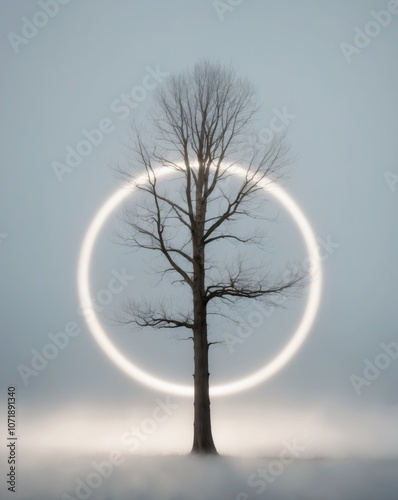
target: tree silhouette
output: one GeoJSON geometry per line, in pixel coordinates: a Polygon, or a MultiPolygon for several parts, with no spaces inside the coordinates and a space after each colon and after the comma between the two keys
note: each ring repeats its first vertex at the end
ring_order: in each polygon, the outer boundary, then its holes
{"type": "MultiPolygon", "coordinates": [[[[230,67],[203,61],[184,73],[168,77],[155,94],[149,133],[135,126],[131,149],[133,153],[132,168],[145,173],[145,181],[135,184],[145,201],[139,205],[126,207],[123,220],[126,229],[122,244],[155,252],[162,256],[166,265],[160,272],[162,277],[169,272],[177,277],[170,285],[182,285],[188,294],[191,307],[186,310],[180,305],[172,307],[165,302],[144,304],[130,301],[124,309],[124,322],[141,327],[187,329],[193,342],[194,362],[194,420],[193,453],[217,453],[212,434],[209,389],[209,348],[214,342],[209,341],[208,329],[209,309],[211,302],[230,306],[243,299],[272,300],[279,295],[290,293],[303,285],[303,275],[291,270],[288,274],[275,277],[239,257],[232,262],[214,266],[208,250],[225,240],[237,245],[261,244],[260,234],[242,235],[231,227],[239,228],[237,221],[249,217],[256,217],[257,193],[263,190],[262,183],[265,179],[280,179],[287,162],[287,149],[283,133],[277,136],[269,144],[255,144],[247,148],[247,136],[252,133],[253,123],[259,109],[254,88],[246,79],[237,77],[236,72],[230,67]],[[160,181],[158,171],[166,166],[172,171],[173,183],[160,181]],[[233,175],[233,167],[237,164],[244,168],[244,177],[233,175]]],[[[129,167],[119,170],[131,180],[133,170],[129,167]]]]}

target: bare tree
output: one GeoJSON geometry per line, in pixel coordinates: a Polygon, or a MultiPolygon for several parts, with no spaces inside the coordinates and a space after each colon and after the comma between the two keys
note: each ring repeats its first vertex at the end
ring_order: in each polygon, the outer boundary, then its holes
{"type": "MultiPolygon", "coordinates": [[[[155,106],[148,134],[135,128],[132,147],[135,169],[145,173],[145,181],[136,183],[136,187],[143,195],[145,202],[125,209],[124,220],[127,230],[123,237],[123,243],[129,246],[154,251],[162,256],[166,265],[160,271],[162,276],[169,272],[178,277],[171,283],[183,285],[189,295],[191,307],[185,310],[179,305],[127,303],[125,322],[142,327],[163,328],[186,328],[194,346],[194,422],[193,453],[217,453],[212,435],[209,390],[209,347],[216,342],[209,342],[208,328],[209,310],[212,303],[231,305],[242,299],[272,300],[279,295],[294,291],[302,284],[303,276],[293,272],[275,277],[240,259],[215,266],[209,254],[209,247],[226,240],[237,245],[259,244],[261,238],[257,234],[241,235],[231,227],[239,219],[255,216],[256,194],[260,191],[264,180],[279,178],[287,161],[287,150],[283,136],[277,136],[270,144],[242,147],[251,131],[258,108],[255,90],[246,79],[238,78],[233,69],[205,61],[195,65],[192,70],[168,78],[157,91],[154,102],[155,106]],[[166,167],[173,172],[173,183],[160,181],[159,170],[166,167]],[[236,163],[244,168],[244,177],[238,177],[232,172],[236,163]]],[[[132,172],[129,167],[121,170],[131,180],[132,172]]]]}

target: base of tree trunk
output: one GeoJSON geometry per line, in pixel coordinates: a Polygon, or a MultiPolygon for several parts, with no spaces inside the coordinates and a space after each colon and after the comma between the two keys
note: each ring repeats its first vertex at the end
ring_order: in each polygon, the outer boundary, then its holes
{"type": "Polygon", "coordinates": [[[192,455],[219,455],[219,454],[214,444],[215,443],[201,444],[197,444],[195,442],[190,453],[192,455]]]}
{"type": "Polygon", "coordinates": [[[213,449],[196,449],[192,448],[190,455],[206,455],[219,456],[219,454],[215,448],[213,449]]]}

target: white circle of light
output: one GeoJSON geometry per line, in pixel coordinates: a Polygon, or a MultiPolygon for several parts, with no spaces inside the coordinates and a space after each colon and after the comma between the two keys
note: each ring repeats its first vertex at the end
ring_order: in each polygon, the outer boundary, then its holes
{"type": "MultiPolygon", "coordinates": [[[[322,285],[322,274],[320,253],[316,238],[308,221],[300,208],[284,189],[275,182],[265,179],[261,181],[261,187],[281,203],[293,218],[303,237],[311,265],[311,281],[305,310],[300,322],[287,344],[268,364],[250,375],[223,385],[210,386],[210,392],[211,396],[223,396],[249,389],[272,377],[288,363],[298,351],[306,339],[314,322],[320,302],[322,285]]],[[[90,318],[85,317],[88,328],[96,341],[109,358],[123,371],[129,376],[147,386],[160,391],[181,396],[193,396],[194,392],[193,386],[183,385],[162,380],[144,371],[129,360],[111,341],[95,313],[92,301],[89,280],[90,263],[95,242],[106,220],[119,204],[130,194],[134,191],[134,185],[130,181],[113,194],[103,205],[97,213],[90,225],[85,236],[81,249],[78,266],[78,290],[80,302],[91,312],[90,318]]],[[[231,173],[238,175],[244,175],[247,171],[237,165],[231,173]]],[[[156,176],[161,177],[171,171],[165,167],[161,167],[156,176]]],[[[143,183],[146,178],[145,174],[134,181],[138,184],[143,183]]]]}

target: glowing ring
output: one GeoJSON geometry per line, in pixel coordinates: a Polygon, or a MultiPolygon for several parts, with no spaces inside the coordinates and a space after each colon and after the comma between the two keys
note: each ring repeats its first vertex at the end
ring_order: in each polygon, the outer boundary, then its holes
{"type": "MultiPolygon", "coordinates": [[[[311,227],[305,216],[294,200],[275,182],[265,179],[262,183],[263,189],[270,193],[280,202],[293,218],[303,237],[311,263],[311,280],[307,302],[304,313],[298,326],[287,345],[264,367],[248,376],[224,385],[210,386],[210,395],[215,396],[228,395],[254,387],[274,375],[286,365],[298,351],[306,339],[314,322],[320,302],[322,285],[322,271],[318,245],[311,227]]],[[[146,372],[135,365],[111,342],[96,315],[92,303],[89,282],[89,274],[90,262],[94,245],[102,227],[111,213],[134,189],[133,183],[127,183],[110,197],[100,209],[89,226],[82,245],[78,266],[78,291],[81,304],[85,304],[93,315],[89,319],[85,317],[86,322],[91,333],[101,348],[114,363],[129,376],[147,386],[160,391],[181,396],[193,396],[194,392],[193,386],[182,385],[162,380],[146,372]]],[[[232,173],[243,176],[247,171],[237,165],[232,173]]],[[[164,167],[157,172],[158,177],[165,175],[171,170],[164,167]]],[[[145,181],[145,174],[135,180],[139,184],[145,181]]]]}

